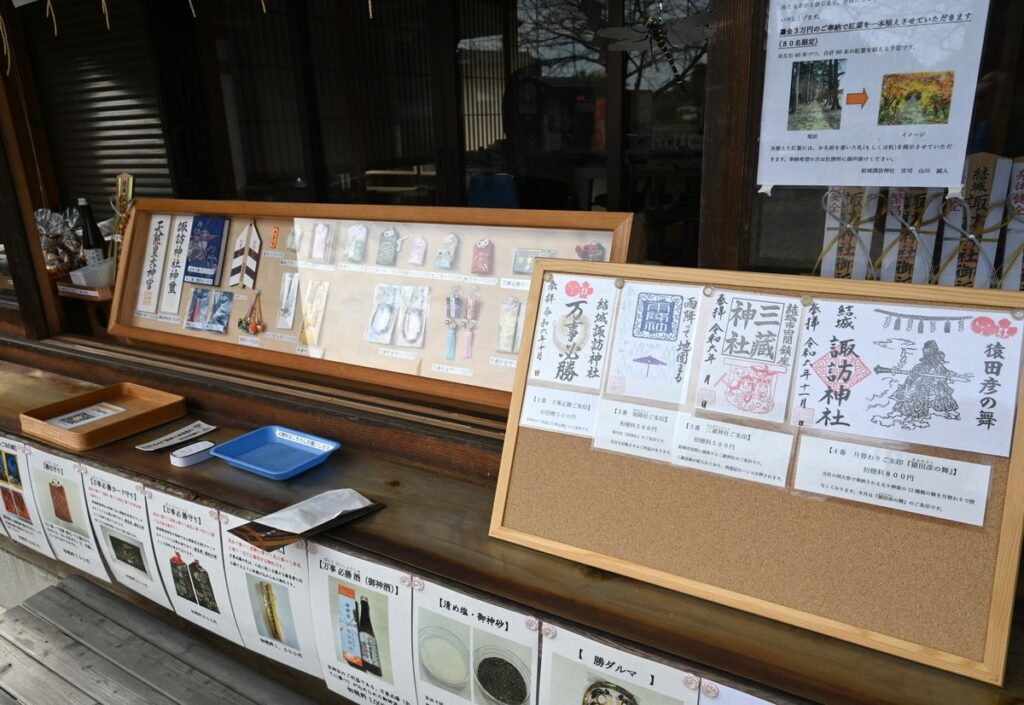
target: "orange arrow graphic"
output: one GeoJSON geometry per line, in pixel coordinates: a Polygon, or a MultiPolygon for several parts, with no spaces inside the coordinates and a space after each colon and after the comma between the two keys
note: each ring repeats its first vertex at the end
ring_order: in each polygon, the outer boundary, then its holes
{"type": "Polygon", "coordinates": [[[848,93],[846,97],[846,105],[859,105],[863,108],[869,98],[865,88],[862,91],[858,93],[848,93]]]}

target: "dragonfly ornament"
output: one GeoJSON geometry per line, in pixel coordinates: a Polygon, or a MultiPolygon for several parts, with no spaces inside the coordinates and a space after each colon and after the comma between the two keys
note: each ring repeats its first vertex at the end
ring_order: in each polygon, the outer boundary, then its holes
{"type": "Polygon", "coordinates": [[[684,78],[680,73],[675,60],[674,51],[675,47],[703,43],[710,35],[711,31],[708,25],[710,18],[710,11],[706,10],[694,13],[687,17],[665,21],[662,16],[662,7],[663,3],[659,3],[658,14],[649,16],[642,22],[628,27],[611,27],[598,30],[597,35],[607,39],[616,40],[607,48],[611,51],[624,51],[649,50],[653,56],[658,56],[666,62],[672,74],[673,82],[685,91],[684,78]]]}

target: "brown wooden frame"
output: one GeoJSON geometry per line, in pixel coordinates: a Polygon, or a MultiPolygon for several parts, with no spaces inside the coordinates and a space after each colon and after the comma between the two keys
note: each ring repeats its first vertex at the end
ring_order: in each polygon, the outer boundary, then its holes
{"type": "MultiPolygon", "coordinates": [[[[128,224],[116,281],[109,333],[122,339],[154,344],[168,348],[197,348],[195,339],[161,331],[145,329],[132,325],[136,287],[143,262],[145,237],[138,224],[140,214],[165,213],[215,214],[230,217],[294,217],[399,222],[445,223],[464,225],[593,230],[613,233],[609,257],[614,262],[625,262],[634,218],[630,213],[545,211],[402,206],[311,204],[161,199],[137,199],[128,224]]],[[[288,369],[299,369],[332,378],[338,378],[381,389],[402,390],[420,398],[450,403],[454,401],[470,408],[504,411],[512,400],[509,392],[420,377],[346,363],[295,356],[274,351],[239,346],[231,343],[202,340],[200,345],[204,351],[218,356],[288,369]]]]}
{"type": "MultiPolygon", "coordinates": [[[[493,537],[705,599],[989,683],[1002,685],[1005,668],[1024,524],[1024,416],[1017,414],[1005,490],[1002,519],[999,527],[983,659],[977,660],[733,591],[614,556],[604,554],[527,531],[506,527],[506,505],[515,467],[520,418],[528,377],[529,365],[518,366],[489,533],[493,537]]],[[[521,360],[530,359],[541,294],[540,283],[547,273],[613,277],[628,279],[717,286],[745,290],[765,290],[856,299],[861,298],[968,307],[1024,308],[1024,294],[998,291],[828,279],[752,273],[613,264],[573,263],[538,259],[524,332],[531,340],[521,348],[521,360]]],[[[1018,391],[1018,408],[1024,403],[1024,384],[1018,391]]],[[[559,472],[555,462],[549,470],[559,472]]]]}

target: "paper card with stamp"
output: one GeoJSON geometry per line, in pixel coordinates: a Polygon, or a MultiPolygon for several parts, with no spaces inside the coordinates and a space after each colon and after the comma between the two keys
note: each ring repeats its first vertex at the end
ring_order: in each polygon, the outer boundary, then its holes
{"type": "Polygon", "coordinates": [[[799,369],[794,391],[792,423],[817,429],[1008,457],[1016,409],[1023,323],[1015,319],[1009,311],[998,311],[823,300],[812,303],[805,313],[799,352],[799,369]]]}
{"type": "Polygon", "coordinates": [[[747,292],[715,291],[707,304],[710,308],[706,323],[701,333],[702,343],[695,408],[774,422],[784,422],[795,357],[801,309],[799,299],[747,292]]]}
{"type": "Polygon", "coordinates": [[[693,333],[696,324],[698,303],[703,298],[698,287],[627,281],[622,290],[604,393],[675,404],[682,403],[690,375],[694,346],[693,333]]]}

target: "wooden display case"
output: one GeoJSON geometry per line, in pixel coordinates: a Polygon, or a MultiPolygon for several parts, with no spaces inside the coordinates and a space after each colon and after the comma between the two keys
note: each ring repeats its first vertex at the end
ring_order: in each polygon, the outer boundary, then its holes
{"type": "Polygon", "coordinates": [[[571,212],[138,199],[130,217],[115,289],[109,332],[120,338],[312,373],[502,412],[509,404],[533,263],[536,256],[625,262],[633,220],[631,213],[571,212]],[[198,216],[217,216],[229,221],[222,235],[227,244],[217,263],[219,285],[204,286],[184,281],[179,268],[188,257],[188,245],[198,216]],[[241,330],[238,321],[246,318],[258,295],[264,331],[241,330]],[[244,280],[255,228],[259,244],[254,277],[244,280]],[[218,302],[220,313],[213,326],[209,322],[218,302]],[[232,269],[242,274],[232,286],[232,269]]]}

